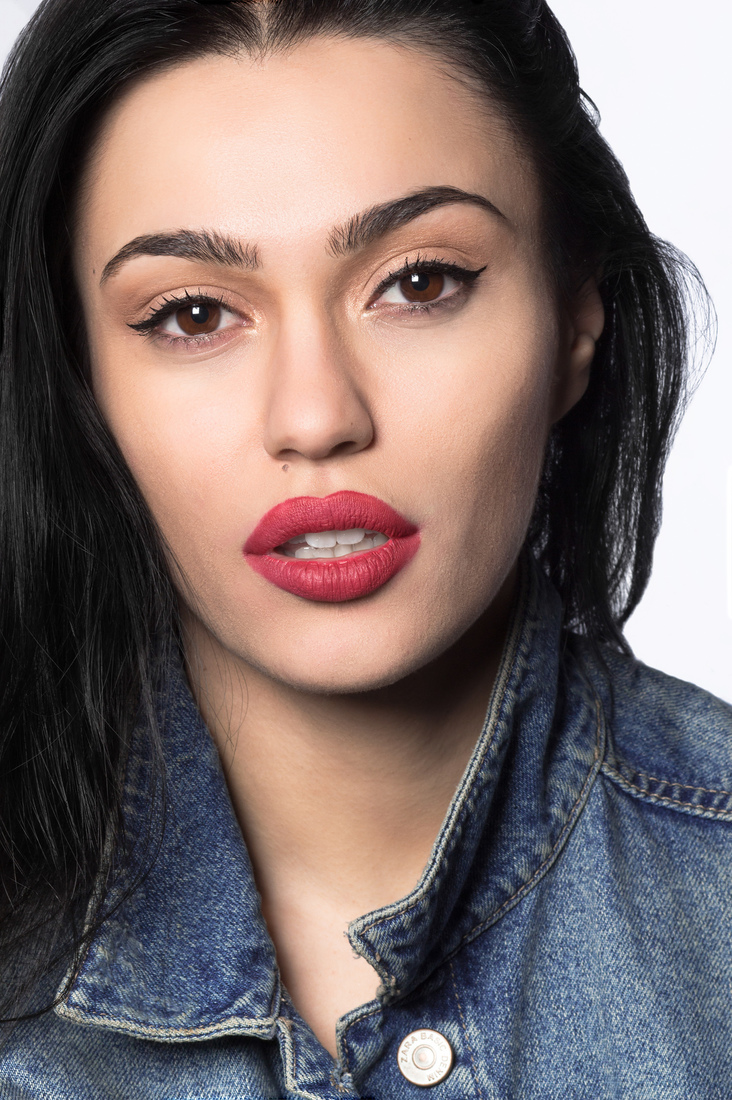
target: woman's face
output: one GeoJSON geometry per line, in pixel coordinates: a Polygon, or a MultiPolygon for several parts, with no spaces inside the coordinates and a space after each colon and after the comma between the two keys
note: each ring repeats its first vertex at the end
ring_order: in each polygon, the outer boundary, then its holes
{"type": "Polygon", "coordinates": [[[595,300],[563,318],[557,307],[541,252],[540,201],[533,173],[496,113],[428,56],[379,42],[318,39],[264,61],[209,56],[137,83],[110,111],[87,167],[79,200],[75,265],[90,341],[93,386],[97,401],[187,582],[179,581],[189,622],[240,659],[282,682],[317,691],[355,691],[395,682],[446,650],[506,589],[530,519],[549,427],[583,393],[591,354],[577,334],[588,330],[598,308],[595,300]],[[390,528],[374,497],[402,516],[385,549],[350,551],[347,540],[330,562],[311,560],[303,542],[278,550],[269,543],[330,529],[390,528]],[[322,498],[346,492],[367,497],[336,496],[332,521],[323,518],[322,498]],[[292,498],[312,498],[279,508],[244,550],[264,515],[292,498]]]}

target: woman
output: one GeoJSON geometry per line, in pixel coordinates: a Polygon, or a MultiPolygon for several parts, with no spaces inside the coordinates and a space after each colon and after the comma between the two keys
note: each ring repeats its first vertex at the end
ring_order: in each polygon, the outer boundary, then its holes
{"type": "Polygon", "coordinates": [[[732,1075],[729,1015],[732,711],[721,701],[636,663],[621,633],[648,580],[664,461],[683,400],[693,268],[650,234],[580,92],[570,46],[542,0],[461,1],[47,0],[14,53],[2,97],[3,490],[3,850],[6,1029],[0,1072],[4,1097],[408,1097],[429,1086],[438,1097],[724,1097],[732,1075]]]}

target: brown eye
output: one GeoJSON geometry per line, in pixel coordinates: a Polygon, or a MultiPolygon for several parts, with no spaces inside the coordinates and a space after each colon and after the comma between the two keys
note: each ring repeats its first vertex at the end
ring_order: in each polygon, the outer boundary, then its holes
{"type": "Polygon", "coordinates": [[[182,331],[186,334],[192,336],[211,333],[217,330],[221,321],[221,307],[212,303],[208,304],[196,303],[178,310],[175,314],[175,320],[182,331]]]}
{"type": "Polygon", "coordinates": [[[417,302],[431,302],[439,298],[443,291],[445,284],[445,275],[437,273],[413,272],[400,280],[398,284],[403,295],[408,301],[417,302]]]}

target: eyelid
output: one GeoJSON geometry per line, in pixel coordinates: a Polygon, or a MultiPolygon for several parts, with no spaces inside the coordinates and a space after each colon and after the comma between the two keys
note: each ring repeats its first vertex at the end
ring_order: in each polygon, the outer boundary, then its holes
{"type": "Polygon", "coordinates": [[[428,274],[445,274],[453,277],[467,286],[475,282],[486,269],[487,264],[477,269],[471,269],[450,261],[436,258],[423,258],[418,254],[416,260],[412,261],[407,260],[399,269],[392,271],[380,282],[370,298],[370,303],[372,307],[384,293],[402,279],[415,272],[422,272],[428,274]]]}
{"type": "MultiPolygon", "coordinates": [[[[152,309],[143,321],[135,323],[128,323],[128,327],[138,333],[144,335],[153,334],[156,328],[179,310],[193,304],[215,305],[237,316],[242,318],[242,311],[234,306],[221,294],[202,291],[195,293],[186,291],[171,293],[170,297],[165,297],[160,305],[152,309]]],[[[168,334],[175,339],[175,334],[168,334]]],[[[198,337],[188,337],[194,339],[198,337]]]]}

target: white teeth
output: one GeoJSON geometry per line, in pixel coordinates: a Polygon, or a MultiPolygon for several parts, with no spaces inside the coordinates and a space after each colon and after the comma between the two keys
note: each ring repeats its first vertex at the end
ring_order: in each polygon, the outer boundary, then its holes
{"type": "Polygon", "coordinates": [[[288,541],[287,545],[301,545],[305,543],[311,547],[322,548],[330,548],[338,545],[353,545],[362,541],[365,535],[370,535],[375,532],[367,532],[363,529],[350,529],[341,531],[327,531],[308,533],[294,537],[288,541]]]}
{"type": "Polygon", "coordinates": [[[295,557],[307,561],[315,561],[315,559],[328,558],[334,557],[334,551],[329,547],[298,547],[295,551],[295,557]]]}
{"type": "Polygon", "coordinates": [[[338,558],[357,552],[374,549],[389,541],[388,537],[380,532],[358,529],[350,529],[341,531],[328,531],[307,533],[290,538],[281,548],[287,556],[303,560],[310,560],[338,558]]]}
{"type": "Polygon", "coordinates": [[[324,531],[316,533],[306,533],[304,537],[309,546],[315,548],[333,548],[336,544],[336,533],[332,531],[324,531]]]}
{"type": "Polygon", "coordinates": [[[350,529],[348,530],[335,532],[335,537],[339,545],[344,545],[351,546],[363,540],[365,532],[364,529],[350,529]]]}

